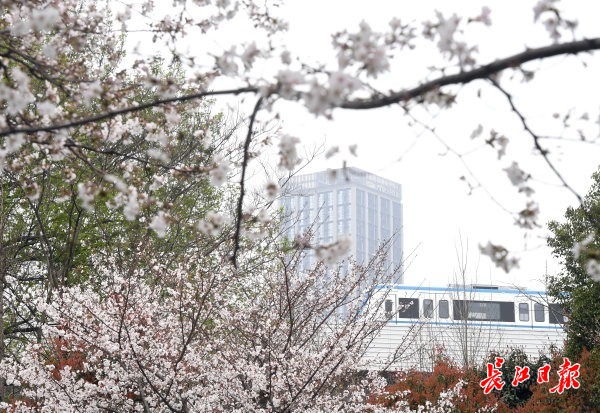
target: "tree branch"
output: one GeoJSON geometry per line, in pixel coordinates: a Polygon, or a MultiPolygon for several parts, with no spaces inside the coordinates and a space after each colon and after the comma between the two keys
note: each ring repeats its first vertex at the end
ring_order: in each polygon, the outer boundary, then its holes
{"type": "Polygon", "coordinates": [[[484,79],[511,67],[517,67],[527,62],[567,54],[573,54],[600,49],[600,38],[594,38],[552,45],[534,49],[529,49],[523,52],[488,64],[466,72],[445,76],[432,80],[410,89],[406,89],[380,98],[360,99],[348,101],[340,105],[341,108],[350,109],[373,109],[407,101],[444,86],[456,84],[465,84],[477,79],[484,79]]]}
{"type": "Polygon", "coordinates": [[[253,87],[242,88],[216,91],[207,91],[174,97],[154,100],[150,102],[138,105],[110,111],[94,116],[53,125],[6,129],[0,132],[0,137],[21,133],[25,133],[48,132],[80,126],[101,121],[112,118],[116,116],[136,112],[153,107],[171,103],[178,103],[198,99],[209,96],[224,95],[236,95],[246,93],[257,93],[259,88],[253,87]]]}
{"type": "Polygon", "coordinates": [[[550,160],[548,156],[548,151],[543,148],[539,142],[540,138],[537,134],[532,131],[522,113],[515,106],[512,96],[496,81],[490,78],[489,80],[507,99],[512,111],[516,114],[525,130],[533,139],[534,145],[557,178],[561,181],[562,185],[575,195],[581,205],[583,205],[583,199],[565,180],[561,173],[556,168],[550,160]]]}
{"type": "Polygon", "coordinates": [[[234,248],[231,256],[231,260],[234,266],[237,267],[237,256],[240,246],[240,236],[242,220],[243,200],[245,193],[245,176],[250,155],[249,153],[249,149],[253,133],[253,127],[257,113],[262,103],[263,99],[261,96],[256,103],[250,118],[247,135],[244,145],[243,159],[241,171],[240,186],[240,192],[237,205],[236,218],[236,224],[234,236],[234,248]]]}

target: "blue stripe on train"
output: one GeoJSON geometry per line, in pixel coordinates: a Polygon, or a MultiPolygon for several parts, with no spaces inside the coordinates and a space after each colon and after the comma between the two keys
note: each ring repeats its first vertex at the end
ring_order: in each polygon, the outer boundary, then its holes
{"type": "Polygon", "coordinates": [[[395,285],[393,286],[382,286],[377,288],[377,290],[383,290],[387,289],[398,290],[418,291],[427,292],[433,291],[440,292],[463,292],[492,293],[520,294],[531,295],[546,295],[545,291],[524,290],[512,289],[499,289],[477,288],[470,288],[440,287],[409,286],[401,285],[395,285]]]}
{"type": "MultiPolygon", "coordinates": [[[[536,329],[544,329],[557,330],[564,331],[560,325],[552,326],[544,326],[511,324],[491,323],[477,323],[469,322],[467,326],[487,327],[488,326],[492,327],[515,328],[523,328],[535,330],[536,329]]],[[[401,324],[417,324],[448,325],[454,326],[461,325],[465,324],[459,321],[453,322],[424,321],[419,321],[389,320],[388,323],[401,324]]]]}

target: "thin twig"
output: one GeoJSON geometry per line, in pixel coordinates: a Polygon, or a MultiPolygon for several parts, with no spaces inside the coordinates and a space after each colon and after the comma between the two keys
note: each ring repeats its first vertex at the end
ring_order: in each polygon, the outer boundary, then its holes
{"type": "Polygon", "coordinates": [[[408,110],[409,109],[404,108],[405,112],[412,120],[420,125],[441,143],[445,147],[446,153],[442,154],[450,153],[455,156],[459,160],[474,182],[476,186],[472,186],[469,182],[465,181],[469,185],[470,193],[477,188],[481,188],[491,200],[493,202],[501,209],[510,214],[513,213],[501,203],[481,182],[477,177],[464,158],[465,154],[459,152],[448,144],[436,131],[434,127],[419,119],[408,110]]]}
{"type": "Polygon", "coordinates": [[[506,91],[496,80],[490,78],[489,80],[507,99],[512,110],[520,120],[522,125],[525,130],[533,139],[534,145],[550,168],[559,180],[561,181],[562,185],[575,195],[575,196],[583,207],[583,199],[580,194],[575,191],[566,181],[560,172],[556,168],[550,160],[548,156],[548,151],[543,148],[539,142],[540,136],[533,132],[522,113],[516,108],[511,94],[506,91]]]}

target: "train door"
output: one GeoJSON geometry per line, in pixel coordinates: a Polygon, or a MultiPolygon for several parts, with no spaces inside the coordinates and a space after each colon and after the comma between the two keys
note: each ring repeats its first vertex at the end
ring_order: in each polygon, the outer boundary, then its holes
{"type": "Polygon", "coordinates": [[[533,306],[531,301],[528,297],[520,295],[516,297],[515,303],[516,307],[516,312],[517,316],[515,318],[517,325],[524,325],[533,326],[533,315],[532,317],[533,306]]]}
{"type": "Polygon", "coordinates": [[[419,298],[421,298],[422,308],[422,312],[421,316],[424,321],[433,321],[435,314],[435,302],[434,295],[429,292],[423,292],[419,294],[419,298]]]}
{"type": "Polygon", "coordinates": [[[397,315],[397,301],[396,294],[390,293],[385,297],[383,304],[384,315],[388,321],[396,321],[397,315]]]}
{"type": "Polygon", "coordinates": [[[436,294],[432,294],[434,311],[432,320],[439,322],[448,322],[450,318],[450,303],[446,294],[438,293],[434,293],[436,294]]]}

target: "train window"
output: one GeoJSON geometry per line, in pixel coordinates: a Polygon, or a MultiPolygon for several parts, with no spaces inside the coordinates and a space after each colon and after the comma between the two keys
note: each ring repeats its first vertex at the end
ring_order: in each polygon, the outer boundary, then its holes
{"type": "Polygon", "coordinates": [[[419,300],[415,298],[399,298],[398,305],[398,318],[412,318],[419,319],[419,300]]]}
{"type": "Polygon", "coordinates": [[[393,300],[389,299],[386,299],[385,302],[384,306],[385,308],[385,313],[387,319],[392,318],[393,306],[393,300]]]}
{"type": "Polygon", "coordinates": [[[433,316],[434,309],[433,308],[433,300],[431,299],[424,299],[423,302],[423,313],[424,317],[428,318],[432,318],[433,316]]]}
{"type": "Polygon", "coordinates": [[[534,318],[536,322],[544,322],[545,320],[544,306],[542,304],[534,303],[534,318]]]}
{"type": "Polygon", "coordinates": [[[529,321],[529,304],[527,303],[519,303],[519,321],[529,321]]]}
{"type": "Polygon", "coordinates": [[[481,301],[459,300],[454,300],[453,302],[454,320],[471,320],[494,321],[514,322],[515,320],[514,302],[495,302],[481,301]]]}
{"type": "Polygon", "coordinates": [[[564,324],[565,322],[564,312],[562,308],[559,304],[549,304],[549,323],[554,324],[564,324]]]}
{"type": "Polygon", "coordinates": [[[441,300],[439,301],[438,312],[439,318],[441,318],[445,319],[449,318],[449,305],[448,300],[441,300]]]}

